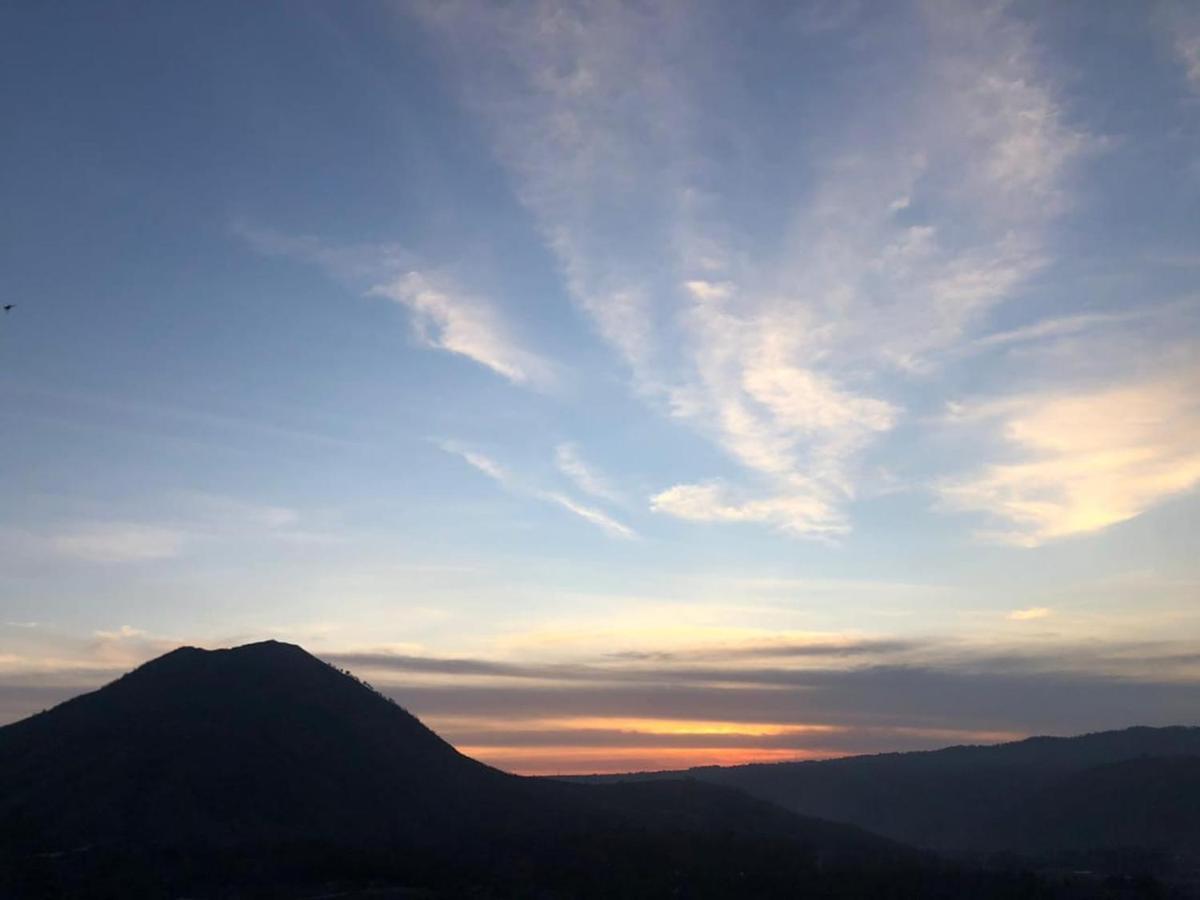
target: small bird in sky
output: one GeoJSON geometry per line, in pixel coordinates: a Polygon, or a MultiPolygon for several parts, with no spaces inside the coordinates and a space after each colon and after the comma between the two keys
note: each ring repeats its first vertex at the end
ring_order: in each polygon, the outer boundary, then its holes
{"type": "Polygon", "coordinates": [[[14,308],[15,304],[6,304],[2,307],[4,312],[9,312],[14,308]]]}

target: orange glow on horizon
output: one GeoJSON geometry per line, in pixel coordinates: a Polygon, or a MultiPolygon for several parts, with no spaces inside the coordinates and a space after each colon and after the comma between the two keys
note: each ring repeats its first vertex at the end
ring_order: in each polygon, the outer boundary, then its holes
{"type": "Polygon", "coordinates": [[[685,736],[690,735],[742,735],[752,737],[804,734],[830,734],[846,731],[843,726],[802,723],[772,723],[708,720],[693,720],[639,717],[577,716],[543,718],[491,720],[474,717],[429,717],[426,721],[439,732],[453,732],[457,730],[509,732],[515,730],[530,731],[609,731],[636,734],[685,736]]]}
{"type": "Polygon", "coordinates": [[[659,735],[727,735],[772,736],[811,733],[834,733],[843,729],[829,725],[737,722],[640,718],[577,717],[548,720],[552,727],[576,730],[608,730],[659,735]]]}
{"type": "Polygon", "coordinates": [[[843,725],[764,723],[593,716],[496,720],[452,716],[439,720],[435,726],[460,752],[501,769],[524,775],[609,774],[680,769],[711,765],[721,766],[828,759],[888,750],[928,749],[938,745],[999,743],[1023,738],[1025,734],[1006,731],[978,731],[910,726],[890,726],[873,729],[858,729],[843,725]],[[807,734],[840,736],[836,746],[803,747],[756,746],[755,738],[773,738],[807,734]],[[606,745],[597,735],[620,734],[623,740],[613,746],[606,745]],[[894,738],[893,747],[880,746],[879,739],[884,733],[894,738]],[[873,733],[873,741],[865,744],[859,740],[873,733]],[[543,733],[543,739],[530,739],[530,733],[543,733]],[[648,743],[637,743],[642,736],[648,743]]]}
{"type": "Polygon", "coordinates": [[[671,748],[639,747],[537,747],[465,746],[456,747],[466,755],[506,771],[526,775],[609,774],[639,771],[651,771],[711,765],[730,766],[752,763],[788,762],[831,758],[846,755],[842,753],[792,749],[703,747],[671,748]]]}

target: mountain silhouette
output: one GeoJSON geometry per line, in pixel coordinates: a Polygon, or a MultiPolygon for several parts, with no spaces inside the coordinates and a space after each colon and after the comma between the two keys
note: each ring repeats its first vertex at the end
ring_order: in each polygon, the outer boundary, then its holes
{"type": "Polygon", "coordinates": [[[151,661],[101,689],[0,729],[0,897],[10,898],[432,897],[723,897],[1068,898],[1159,896],[1157,882],[1123,881],[1114,895],[1108,882],[1072,876],[1049,880],[1022,870],[949,863],[847,824],[801,816],[736,789],[683,777],[598,785],[510,775],[468,758],[370,686],[291,645],[268,641],[220,651],[184,647],[151,661]]]}
{"type": "Polygon", "coordinates": [[[468,802],[479,808],[512,787],[505,776],[460,754],[405,711],[293,645],[267,641],[230,650],[207,651],[185,646],[150,662],[100,690],[0,730],[0,803],[6,816],[27,818],[47,845],[113,839],[239,842],[245,840],[368,834],[388,839],[418,837],[422,829],[436,831],[468,802]]]}
{"type": "Polygon", "coordinates": [[[633,785],[591,786],[509,775],[462,755],[402,708],[356,679],[292,645],[266,642],[225,650],[179,648],[97,690],[0,730],[0,861],[21,875],[31,896],[95,896],[106,878],[125,885],[115,896],[130,896],[131,877],[149,878],[164,897],[202,872],[212,890],[242,879],[317,879],[366,872],[407,883],[517,885],[623,884],[632,897],[653,884],[667,892],[689,882],[722,897],[722,879],[757,877],[761,891],[822,877],[820,870],[919,865],[916,853],[850,826],[805,819],[731,789],[680,780],[633,785]],[[57,886],[43,895],[28,887],[29,880],[57,886]],[[776,860],[768,867],[758,864],[766,853],[776,860]]]}
{"type": "Polygon", "coordinates": [[[695,768],[680,772],[640,773],[621,776],[596,776],[593,780],[605,782],[684,777],[738,788],[802,814],[854,824],[905,843],[945,852],[974,853],[1009,851],[1047,855],[1067,851],[1140,848],[1194,856],[1200,848],[1200,727],[1133,728],[1068,738],[1039,737],[993,746],[962,746],[933,751],[879,754],[820,761],[695,768]]]}

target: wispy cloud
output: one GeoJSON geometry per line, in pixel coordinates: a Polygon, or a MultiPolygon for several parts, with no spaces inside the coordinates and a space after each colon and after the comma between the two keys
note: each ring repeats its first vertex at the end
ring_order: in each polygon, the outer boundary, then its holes
{"type": "Polygon", "coordinates": [[[246,243],[252,250],[261,255],[295,260],[312,265],[339,279],[355,282],[375,282],[398,274],[414,264],[414,256],[400,244],[392,243],[336,244],[318,236],[291,234],[236,220],[231,227],[233,235],[246,243]]]}
{"type": "MultiPolygon", "coordinates": [[[[497,149],[565,272],[567,289],[626,363],[639,395],[716,443],[745,471],[748,484],[730,489],[753,499],[733,501],[719,494],[704,473],[655,496],[655,509],[692,520],[765,523],[797,535],[827,536],[848,530],[847,504],[861,489],[860,456],[904,417],[895,379],[928,376],[938,352],[956,344],[997,304],[1014,295],[1052,256],[1045,225],[1069,204],[1068,175],[1093,139],[1069,123],[1026,26],[994,9],[930,3],[920,25],[929,31],[928,60],[915,68],[899,46],[879,48],[906,77],[872,82],[869,69],[838,75],[828,87],[854,98],[818,141],[801,188],[788,176],[760,186],[754,136],[730,135],[737,152],[713,154],[709,137],[726,133],[729,108],[770,102],[760,95],[744,96],[736,79],[716,87],[708,76],[714,65],[733,64],[719,6],[682,13],[663,7],[572,8],[512,5],[480,11],[464,4],[424,6],[424,15],[458,68],[465,98],[490,127],[497,149]],[[744,217],[761,189],[781,213],[768,228],[744,217]]],[[[780,126],[769,141],[780,153],[807,137],[780,126]]],[[[814,28],[782,20],[777,26],[811,34],[814,28]]]]}
{"type": "Polygon", "coordinates": [[[5,531],[6,552],[15,565],[43,565],[56,561],[103,565],[132,565],[158,562],[193,555],[205,549],[261,541],[283,544],[331,544],[342,538],[321,516],[306,515],[293,508],[192,491],[175,491],[161,497],[155,510],[137,519],[79,515],[31,529],[5,531]]]}
{"type": "Polygon", "coordinates": [[[132,638],[142,638],[148,636],[146,631],[134,627],[126,624],[114,630],[99,630],[95,632],[95,637],[105,640],[120,640],[132,638]]]}
{"type": "Polygon", "coordinates": [[[444,451],[458,456],[470,465],[502,486],[508,488],[518,488],[517,482],[503,467],[486,455],[468,448],[454,441],[443,441],[438,444],[444,451]]]}
{"type": "Polygon", "coordinates": [[[233,233],[259,254],[288,258],[318,267],[335,278],[357,285],[368,285],[367,294],[392,300],[409,310],[416,335],[428,347],[460,355],[494,371],[515,384],[547,390],[555,381],[554,366],[537,354],[521,346],[496,305],[477,293],[468,291],[447,273],[419,270],[414,255],[397,244],[342,245],[311,235],[293,235],[239,222],[232,226],[233,233]]]}
{"type": "Polygon", "coordinates": [[[540,495],[545,499],[556,504],[600,528],[612,536],[625,539],[633,539],[637,534],[630,528],[614,519],[601,510],[578,502],[562,494],[551,492],[547,492],[540,495]]]}
{"type": "Polygon", "coordinates": [[[136,523],[111,521],[90,523],[73,527],[50,538],[50,546],[57,555],[86,562],[115,564],[148,562],[175,558],[181,554],[188,539],[187,532],[177,529],[136,523]]]}
{"type": "Polygon", "coordinates": [[[1027,621],[1041,619],[1045,618],[1051,615],[1051,609],[1044,607],[1030,607],[1028,608],[1014,610],[1009,613],[1007,618],[1014,621],[1027,621]]]}
{"type": "Polygon", "coordinates": [[[927,748],[962,742],[994,743],[1036,733],[1073,733],[1127,725],[1130,720],[1169,725],[1185,717],[1199,690],[1195,679],[1178,675],[1195,671],[1200,658],[1169,645],[1117,647],[1063,646],[998,655],[979,648],[942,657],[938,642],[847,641],[841,648],[829,642],[796,646],[801,655],[790,660],[774,646],[697,649],[695,653],[609,655],[602,661],[572,664],[504,661],[476,658],[442,659],[367,653],[334,655],[331,660],[367,676],[461,747],[507,767],[533,772],[588,768],[661,768],[680,758],[687,764],[799,759],[886,750],[927,748]],[[1112,674],[1113,665],[1130,666],[1129,674],[1112,674]]]}
{"type": "Polygon", "coordinates": [[[848,528],[835,509],[811,494],[802,492],[794,495],[782,495],[746,500],[732,498],[728,488],[718,483],[676,485],[651,497],[651,508],[655,511],[691,521],[716,522],[755,522],[773,524],[785,531],[793,531],[801,535],[844,533],[848,528]]]}
{"type": "MultiPolygon", "coordinates": [[[[661,768],[668,765],[796,759],[1013,739],[1033,733],[1074,733],[1139,723],[1172,724],[1185,720],[1200,698],[1200,655],[1185,641],[1097,645],[1093,642],[969,646],[937,639],[825,634],[774,636],[764,633],[752,639],[667,645],[658,652],[607,652],[564,662],[537,656],[432,655],[414,648],[329,651],[321,656],[370,680],[462,749],[509,768],[530,772],[565,771],[581,768],[661,768]]],[[[129,624],[97,631],[87,640],[40,646],[27,658],[0,655],[0,722],[23,716],[102,682],[179,644],[129,624]]]]}
{"type": "Polygon", "coordinates": [[[560,472],[569,478],[583,492],[609,502],[619,502],[621,498],[617,491],[609,484],[608,480],[583,459],[577,446],[570,442],[558,444],[555,450],[555,463],[560,472]]]}
{"type": "Polygon", "coordinates": [[[553,382],[552,366],[541,357],[521,347],[508,333],[508,328],[497,310],[481,298],[464,292],[443,276],[431,276],[414,271],[371,289],[371,294],[388,298],[410,309],[418,337],[428,346],[466,357],[494,371],[515,384],[544,388],[553,382]]]}
{"type": "Polygon", "coordinates": [[[1077,334],[1099,326],[1116,324],[1130,320],[1135,315],[1126,313],[1092,313],[1046,319],[1015,329],[991,333],[974,340],[970,346],[976,348],[989,348],[1027,343],[1077,334]]]}
{"type": "Polygon", "coordinates": [[[1194,91],[1200,92],[1200,13],[1192,3],[1182,2],[1164,4],[1160,9],[1159,19],[1168,34],[1172,49],[1182,67],[1184,74],[1194,91]]]}
{"type": "Polygon", "coordinates": [[[968,477],[941,483],[941,496],[950,508],[988,513],[1008,527],[984,532],[983,537],[1032,547],[1053,539],[1096,531],[1133,518],[1162,501],[1200,484],[1200,381],[1191,373],[1163,380],[1076,393],[1054,393],[1023,396],[959,411],[965,419],[998,420],[1002,437],[1017,456],[1016,461],[992,464],[968,477]]]}
{"type": "Polygon", "coordinates": [[[444,441],[439,444],[445,451],[458,456],[477,470],[486,475],[507,490],[515,494],[531,497],[565,510],[599,528],[610,536],[625,539],[632,539],[638,537],[634,530],[601,510],[581,502],[559,492],[545,490],[526,484],[488,456],[452,441],[444,441]]]}

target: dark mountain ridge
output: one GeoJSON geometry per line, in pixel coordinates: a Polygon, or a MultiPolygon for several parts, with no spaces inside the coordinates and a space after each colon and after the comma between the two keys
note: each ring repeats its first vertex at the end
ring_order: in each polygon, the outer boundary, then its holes
{"type": "Polygon", "coordinates": [[[295,857],[334,859],[331,870],[365,869],[438,884],[459,877],[500,884],[520,877],[573,883],[587,867],[618,871],[640,858],[641,874],[625,872],[636,886],[646,878],[672,877],[698,865],[722,863],[713,883],[734,871],[733,859],[771,853],[786,860],[777,870],[793,879],[821,864],[915,864],[917,854],[852,827],[808,820],[730,789],[681,781],[600,787],[513,776],[462,755],[399,706],[352,677],[290,645],[266,642],[227,650],[179,649],[147,663],[105,687],[0,730],[0,861],[61,860],[69,869],[114,854],[136,870],[171,868],[164,858],[249,858],[294,868],[295,857]],[[658,873],[662,860],[673,858],[678,864],[658,873]]]}
{"type": "Polygon", "coordinates": [[[0,898],[56,898],[388,896],[587,897],[1066,898],[1160,896],[1153,882],[1066,877],[1049,880],[1017,870],[998,871],[947,863],[855,827],[801,816],[734,788],[682,778],[600,786],[513,776],[459,754],[413,716],[365,684],[291,645],[266,642],[225,650],[178,649],[97,690],[0,730],[0,898]]]}
{"type": "Polygon", "coordinates": [[[1200,822],[1200,727],[1177,726],[1162,728],[1135,727],[1068,738],[1038,737],[994,746],[957,746],[934,751],[878,754],[820,761],[695,768],[683,771],[590,777],[589,781],[614,782],[683,777],[735,787],[806,815],[855,824],[906,843],[947,852],[985,852],[1008,851],[1051,853],[1068,850],[1132,847],[1191,853],[1199,846],[1200,822]]]}
{"type": "Polygon", "coordinates": [[[409,714],[294,646],[272,642],[229,650],[206,651],[186,646],[152,661],[97,691],[0,730],[0,785],[6,814],[30,819],[47,841],[89,841],[101,834],[138,839],[233,842],[266,837],[289,838],[335,833],[414,837],[411,817],[372,814],[373,809],[422,807],[424,816],[437,818],[443,808],[452,813],[468,793],[489,796],[486,786],[504,789],[504,776],[459,754],[409,714]],[[379,799],[366,813],[346,803],[348,790],[379,799]],[[452,794],[433,803],[427,786],[434,783],[452,794]],[[35,810],[48,805],[56,810],[52,821],[40,821],[35,810]]]}

